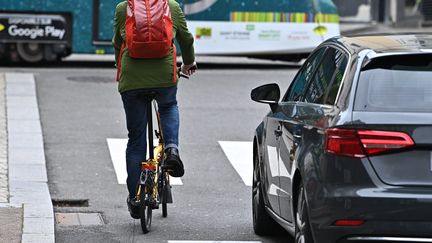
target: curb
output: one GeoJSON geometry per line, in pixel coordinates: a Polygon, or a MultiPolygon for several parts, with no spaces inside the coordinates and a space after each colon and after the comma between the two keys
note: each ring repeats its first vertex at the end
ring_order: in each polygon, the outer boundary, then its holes
{"type": "Polygon", "coordinates": [[[0,74],[0,204],[7,204],[9,200],[9,189],[8,176],[7,141],[7,133],[6,112],[6,103],[5,88],[6,86],[4,74],[0,74]]]}
{"type": "MultiPolygon", "coordinates": [[[[376,30],[377,30],[378,27],[376,25],[370,24],[368,25],[357,25],[359,26],[354,25],[351,27],[341,28],[341,32],[340,30],[342,36],[358,35],[359,33],[372,32],[376,30]]],[[[350,25],[345,25],[348,26],[350,25]]]]}
{"type": "Polygon", "coordinates": [[[23,226],[22,243],[39,242],[48,243],[55,242],[54,217],[53,207],[50,194],[49,192],[43,139],[36,93],[35,79],[33,74],[25,73],[6,73],[6,100],[8,143],[9,185],[10,195],[9,202],[11,206],[22,207],[24,211],[23,226]]]}

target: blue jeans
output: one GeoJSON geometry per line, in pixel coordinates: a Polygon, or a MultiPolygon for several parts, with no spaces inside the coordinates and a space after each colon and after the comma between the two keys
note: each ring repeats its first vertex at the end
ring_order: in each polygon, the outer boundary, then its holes
{"type": "MultiPolygon", "coordinates": [[[[177,148],[178,144],[179,124],[179,114],[176,97],[177,91],[177,86],[162,88],[143,89],[127,91],[121,94],[124,108],[126,115],[126,120],[128,132],[128,142],[126,152],[126,160],[128,177],[127,178],[127,185],[129,192],[129,198],[135,197],[136,186],[141,172],[141,162],[146,161],[147,135],[147,111],[148,101],[145,96],[145,92],[154,91],[158,92],[155,98],[157,102],[161,120],[162,132],[164,137],[165,149],[172,147],[177,148]]],[[[152,126],[157,129],[157,123],[152,126]]]]}

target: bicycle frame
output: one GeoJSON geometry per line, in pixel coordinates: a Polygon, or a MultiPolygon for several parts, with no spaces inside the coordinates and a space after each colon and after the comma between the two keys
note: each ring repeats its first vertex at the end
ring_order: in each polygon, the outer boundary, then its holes
{"type": "MultiPolygon", "coordinates": [[[[159,114],[156,102],[152,100],[147,107],[148,121],[148,133],[149,155],[149,160],[141,162],[141,169],[142,171],[139,182],[137,186],[136,198],[140,200],[143,187],[151,190],[150,192],[152,195],[150,205],[154,208],[158,208],[159,203],[172,203],[172,197],[169,184],[169,177],[164,173],[168,173],[164,169],[164,162],[163,158],[164,154],[164,145],[162,129],[160,119],[160,114],[159,114]],[[153,108],[155,111],[158,124],[158,129],[154,131],[158,139],[158,145],[154,147],[153,136],[153,108]],[[164,186],[167,186],[166,190],[163,190],[164,186]]],[[[166,214],[166,209],[164,215],[166,214]]]]}

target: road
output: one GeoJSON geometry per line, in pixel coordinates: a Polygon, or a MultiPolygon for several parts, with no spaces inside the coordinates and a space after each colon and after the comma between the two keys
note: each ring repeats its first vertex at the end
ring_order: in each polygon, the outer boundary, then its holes
{"type": "Polygon", "coordinates": [[[291,67],[280,67],[250,68],[246,65],[235,68],[211,66],[199,71],[192,79],[180,81],[178,95],[181,120],[180,152],[185,165],[186,173],[179,183],[173,187],[174,204],[168,207],[168,218],[162,218],[160,211],[154,211],[152,229],[148,235],[142,235],[138,220],[130,219],[125,202],[127,193],[126,185],[120,184],[122,165],[116,170],[113,164],[118,163],[114,155],[123,152],[122,144],[127,135],[121,100],[113,80],[115,70],[106,65],[92,67],[60,65],[54,68],[46,67],[0,68],[0,72],[6,71],[31,72],[35,74],[48,170],[50,192],[55,204],[55,213],[98,213],[103,218],[100,225],[82,222],[78,225],[68,225],[64,222],[56,225],[56,242],[139,242],[154,243],[185,240],[198,241],[225,241],[292,242],[288,235],[262,238],[255,235],[252,228],[251,191],[245,172],[247,166],[242,165],[250,156],[249,149],[255,128],[268,110],[269,106],[252,102],[249,97],[251,88],[273,81],[279,83],[283,94],[297,70],[291,67]],[[117,141],[121,143],[108,148],[108,141],[117,141]]]}

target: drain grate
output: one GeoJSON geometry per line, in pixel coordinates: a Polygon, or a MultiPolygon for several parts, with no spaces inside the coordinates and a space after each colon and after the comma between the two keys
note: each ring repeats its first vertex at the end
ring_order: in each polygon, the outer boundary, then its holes
{"type": "Polygon", "coordinates": [[[70,77],[67,77],[67,80],[77,82],[86,82],[103,83],[115,83],[115,79],[113,77],[101,76],[74,76],[70,77]]]}
{"type": "Polygon", "coordinates": [[[104,221],[102,215],[99,213],[55,213],[55,216],[56,224],[60,226],[86,226],[103,225],[104,221]]]}
{"type": "Polygon", "coordinates": [[[52,202],[54,207],[88,207],[89,205],[89,200],[87,199],[53,199],[52,202]]]}

